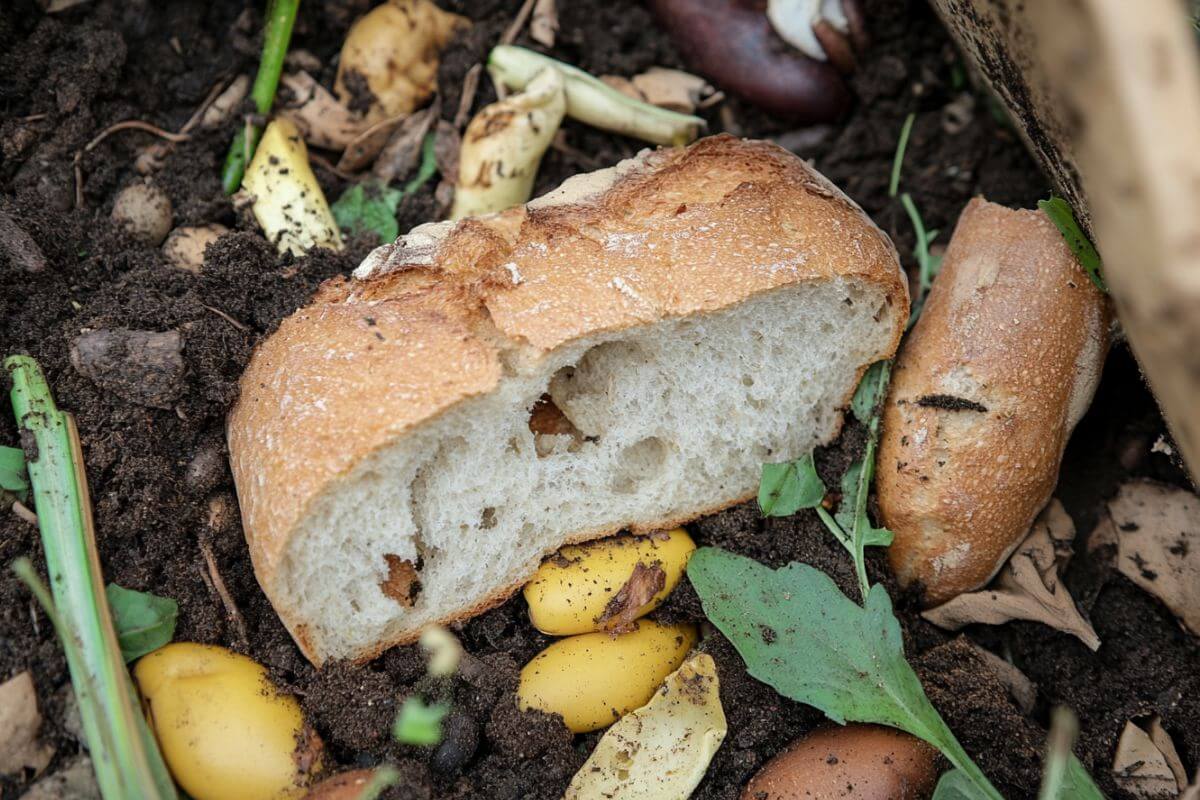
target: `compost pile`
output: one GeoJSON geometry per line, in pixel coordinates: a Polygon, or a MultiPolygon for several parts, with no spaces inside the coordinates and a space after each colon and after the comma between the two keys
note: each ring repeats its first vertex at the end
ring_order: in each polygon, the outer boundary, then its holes
{"type": "MultiPolygon", "coordinates": [[[[170,266],[160,249],[112,221],[117,192],[140,179],[134,162],[161,139],[141,129],[118,130],[87,147],[107,127],[131,118],[177,132],[214,89],[258,65],[261,5],[212,0],[161,3],[94,0],[50,16],[26,0],[0,18],[0,211],[31,237],[46,264],[33,271],[10,249],[0,248],[0,354],[28,353],[42,363],[60,407],[77,415],[107,580],[179,602],[176,640],[221,644],[261,662],[281,687],[294,693],[327,748],[328,768],[397,765],[401,780],[384,796],[411,798],[559,798],[602,734],[572,735],[557,717],[518,709],[514,699],[519,669],[552,640],[532,627],[521,595],[455,629],[474,668],[445,679],[426,675],[426,657],[416,645],[394,648],[368,664],[314,667],[302,656],[256,583],[243,537],[223,432],[250,351],[326,279],[351,272],[378,241],[368,230],[347,237],[345,250],[283,256],[222,190],[220,170],[240,115],[163,148],[153,181],[171,201],[171,227],[218,224],[228,228],[195,272],[170,266]],[[451,702],[440,745],[399,745],[390,731],[403,699],[415,694],[451,702]],[[151,342],[129,337],[128,330],[172,334],[151,342]]],[[[1036,797],[1051,708],[1067,705],[1080,717],[1076,752],[1108,797],[1133,797],[1112,778],[1113,753],[1126,723],[1158,717],[1190,774],[1200,765],[1200,660],[1194,639],[1152,595],[1091,557],[1086,541],[1121,483],[1140,477],[1190,489],[1161,418],[1124,344],[1111,352],[1095,402],[1070,441],[1056,492],[1080,534],[1064,581],[1103,643],[1095,653],[1073,636],[1033,622],[969,626],[961,636],[933,626],[895,582],[882,555],[868,556],[869,573],[894,599],[909,656],[933,702],[974,760],[1007,798],[1036,797]],[[990,670],[972,642],[1009,660],[1033,682],[1034,697],[1018,697],[990,670]]],[[[949,232],[967,201],[978,193],[1010,207],[1032,207],[1050,191],[1002,113],[972,81],[934,14],[921,1],[867,1],[865,19],[871,41],[850,81],[857,100],[847,117],[835,124],[789,127],[733,95],[700,110],[709,131],[774,140],[811,162],[859,204],[895,242],[906,268],[914,267],[914,226],[889,187],[898,137],[908,115],[915,113],[902,180],[929,228],[949,232]]],[[[47,618],[6,565],[22,555],[44,568],[37,526],[5,508],[0,519],[0,682],[28,670],[35,680],[43,741],[54,753],[43,774],[66,771],[81,757],[80,735],[64,655],[47,618]]],[[[733,800],[760,766],[824,717],[750,677],[734,647],[714,631],[703,649],[716,660],[729,733],[693,797],[733,800]]],[[[675,46],[645,7],[626,0],[559,1],[556,43],[547,49],[522,30],[514,40],[597,75],[635,75],[652,67],[687,68],[675,46]]],[[[750,502],[689,525],[696,544],[719,546],[776,568],[798,560],[822,569],[851,597],[857,597],[853,562],[812,514],[768,519],[750,502]]],[[[453,124],[469,71],[480,63],[518,13],[516,0],[439,0],[473,22],[444,49],[437,77],[441,119],[453,124]]],[[[321,84],[333,85],[337,54],[350,25],[373,4],[365,0],[303,2],[290,49],[321,84]]],[[[568,120],[537,174],[535,197],[574,175],[631,157],[645,145],[568,120]]],[[[862,450],[864,427],[849,419],[839,440],[816,454],[817,470],[831,487],[862,450]]],[[[447,212],[435,178],[405,197],[395,212],[400,232],[447,212]]],[[[702,620],[699,600],[686,580],[653,615],[661,621],[702,620]]],[[[314,158],[315,174],[331,200],[352,184],[348,174],[314,158]]],[[[0,798],[20,797],[36,776],[0,774],[0,798]]],[[[467,108],[475,112],[497,98],[485,75],[467,108]]],[[[0,443],[19,439],[10,413],[0,414],[0,443]]]]}

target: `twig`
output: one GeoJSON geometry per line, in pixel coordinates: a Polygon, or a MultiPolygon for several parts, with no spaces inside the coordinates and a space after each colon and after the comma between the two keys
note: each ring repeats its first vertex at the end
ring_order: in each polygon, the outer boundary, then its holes
{"type": "Polygon", "coordinates": [[[459,104],[453,122],[454,126],[460,130],[469,122],[470,111],[474,101],[483,67],[483,63],[477,63],[467,72],[464,78],[462,92],[459,99],[459,104]]]}
{"type": "Polygon", "coordinates": [[[38,518],[36,514],[19,500],[13,501],[11,509],[14,514],[26,522],[35,526],[38,525],[38,518]]]}
{"type": "Polygon", "coordinates": [[[201,304],[202,307],[220,317],[240,331],[245,332],[249,332],[251,328],[237,320],[228,314],[215,307],[204,304],[201,304]]]}
{"type": "Polygon", "coordinates": [[[512,22],[505,31],[500,40],[500,44],[512,44],[526,25],[531,15],[536,0],[525,0],[512,22]]]}
{"type": "Polygon", "coordinates": [[[35,122],[43,120],[49,117],[49,113],[38,113],[18,118],[17,122],[28,123],[35,122]]]}
{"type": "Polygon", "coordinates": [[[235,628],[239,643],[244,649],[249,643],[246,625],[241,613],[229,592],[220,573],[210,545],[203,537],[199,542],[202,555],[206,563],[209,577],[225,609],[227,616],[235,628]]]}

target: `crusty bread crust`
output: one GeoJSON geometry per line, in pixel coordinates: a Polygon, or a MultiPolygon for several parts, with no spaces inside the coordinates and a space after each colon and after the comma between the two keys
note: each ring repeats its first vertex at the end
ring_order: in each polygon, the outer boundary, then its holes
{"type": "Polygon", "coordinates": [[[1091,401],[1107,351],[1110,311],[1107,299],[1087,278],[1051,221],[1040,211],[1013,211],[976,197],[961,215],[922,315],[898,355],[884,413],[877,474],[877,492],[883,523],[896,534],[888,556],[902,583],[923,583],[927,603],[936,604],[986,584],[1026,535],[1034,519],[1050,498],[1068,436],[1091,401]]]}
{"type": "MultiPolygon", "coordinates": [[[[850,277],[878,285],[898,313],[889,353],[899,344],[908,303],[907,287],[891,242],[860,209],[800,159],[773,144],[718,135],[685,148],[651,151],[556,199],[448,226],[426,226],[434,235],[416,235],[371,255],[369,279],[334,279],[257,349],[241,381],[242,396],[229,417],[228,439],[246,535],[258,580],[273,601],[290,538],[317,496],[362,459],[468,399],[494,390],[508,372],[576,341],[669,318],[718,312],[765,292],[800,283],[850,277]]],[[[292,609],[276,602],[276,611],[312,661],[324,660],[292,609]]],[[[731,498],[674,519],[642,521],[638,528],[660,530],[747,498],[731,498]]],[[[494,606],[519,587],[508,587],[441,621],[450,622],[494,606]]],[[[406,631],[360,657],[415,638],[419,631],[406,631]]],[[[583,541],[615,530],[581,531],[569,540],[583,541]]]]}

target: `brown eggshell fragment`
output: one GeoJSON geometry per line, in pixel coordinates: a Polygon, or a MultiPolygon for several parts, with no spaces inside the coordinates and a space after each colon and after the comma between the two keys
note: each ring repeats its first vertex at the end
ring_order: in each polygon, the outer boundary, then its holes
{"type": "Polygon", "coordinates": [[[849,109],[852,98],[849,87],[834,65],[807,57],[781,39],[771,26],[762,4],[740,0],[651,0],[651,7],[690,67],[711,79],[718,88],[736,93],[764,110],[798,124],[813,124],[837,120],[849,109]]]}
{"type": "Polygon", "coordinates": [[[845,726],[820,729],[798,740],[764,765],[743,790],[740,800],[833,800],[841,798],[860,800],[926,800],[931,796],[937,779],[936,750],[924,742],[906,733],[887,727],[862,724],[850,724],[845,726]]]}

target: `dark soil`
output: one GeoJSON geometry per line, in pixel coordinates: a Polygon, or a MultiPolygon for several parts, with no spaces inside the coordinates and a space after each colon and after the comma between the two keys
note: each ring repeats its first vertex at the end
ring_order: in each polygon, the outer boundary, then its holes
{"type": "MultiPolygon", "coordinates": [[[[158,252],[115,228],[108,217],[116,191],[137,178],[132,166],[138,151],[156,140],[136,130],[116,133],[80,158],[80,187],[72,170],[75,153],[109,124],[136,118],[176,131],[217,81],[254,69],[262,4],[225,0],[94,0],[55,17],[44,16],[32,0],[18,0],[0,21],[0,207],[39,247],[48,266],[30,272],[27,248],[12,256],[0,246],[0,354],[30,352],[43,364],[62,407],[75,413],[82,435],[105,574],[120,585],[176,598],[181,606],[177,639],[220,643],[256,658],[299,697],[337,766],[369,766],[385,759],[399,764],[405,778],[392,795],[409,798],[558,798],[600,734],[572,737],[555,717],[517,711],[513,697],[518,669],[549,641],[529,625],[521,597],[464,624],[458,632],[469,654],[458,677],[431,683],[416,648],[396,648],[366,666],[333,665],[317,672],[301,656],[254,580],[241,531],[225,450],[223,422],[252,346],[327,278],[351,271],[372,244],[359,238],[343,253],[281,258],[220,191],[218,170],[236,122],[177,145],[153,180],[172,198],[175,225],[219,222],[236,231],[213,246],[201,275],[173,270],[158,252]],[[70,362],[72,343],[93,329],[179,333],[184,368],[169,371],[151,399],[82,374],[70,362]],[[394,745],[388,732],[400,700],[414,692],[454,702],[443,743],[432,750],[394,745]],[[208,548],[245,624],[245,638],[221,602],[201,551],[208,548]]],[[[1030,623],[969,630],[967,636],[1017,663],[1038,686],[1034,716],[1022,714],[972,650],[921,620],[912,599],[899,592],[878,553],[871,555],[871,572],[894,596],[911,655],[932,699],[968,750],[1009,798],[1035,796],[1048,709],[1070,704],[1081,718],[1080,756],[1110,796],[1121,797],[1108,772],[1119,729],[1129,717],[1159,713],[1190,770],[1200,765],[1200,671],[1196,644],[1156,602],[1120,577],[1107,577],[1078,555],[1068,578],[1105,643],[1095,655],[1066,635],[1030,623]]],[[[917,114],[902,181],[931,227],[947,232],[971,195],[1026,208],[1048,192],[1046,183],[986,97],[970,89],[953,46],[921,1],[868,2],[873,45],[853,82],[860,102],[842,124],[792,131],[734,98],[707,112],[711,130],[774,138],[809,159],[858,201],[895,240],[907,266],[914,241],[910,222],[887,188],[898,133],[908,112],[917,114]]],[[[1186,484],[1181,469],[1149,448],[1165,427],[1126,349],[1112,354],[1096,404],[1072,440],[1058,493],[1084,534],[1093,528],[1103,502],[1128,475],[1186,484]]],[[[758,766],[822,718],[749,677],[728,642],[714,632],[701,645],[718,663],[730,732],[695,797],[731,800],[758,766]]],[[[682,66],[672,45],[645,9],[629,0],[573,0],[559,3],[561,29],[554,55],[596,73],[632,74],[652,65],[682,66]]],[[[66,666],[48,621],[5,569],[0,572],[0,681],[28,668],[37,683],[46,739],[57,747],[54,770],[79,750],[64,717],[66,666]]],[[[694,537],[778,566],[800,559],[826,571],[853,596],[853,569],[844,552],[810,515],[765,521],[754,506],[741,506],[693,524],[694,537]]],[[[442,0],[477,23],[446,52],[439,75],[445,119],[454,118],[465,71],[477,63],[516,13],[517,0],[442,0]]],[[[304,2],[293,43],[322,61],[316,76],[329,86],[343,34],[370,0],[304,2]]],[[[539,193],[572,174],[632,156],[642,144],[569,123],[566,151],[551,150],[538,177],[539,193]]],[[[0,513],[0,566],[26,554],[42,564],[37,530],[6,510],[0,513]]],[[[817,461],[830,486],[862,446],[862,431],[853,424],[817,461]]],[[[432,182],[400,205],[400,230],[436,217],[439,205],[432,182]]],[[[685,582],[657,614],[666,618],[699,617],[698,600],[685,582]]],[[[0,776],[0,798],[17,798],[29,776],[0,776]]],[[[327,196],[336,197],[348,182],[318,165],[327,196]]],[[[16,429],[8,413],[0,414],[0,443],[15,444],[16,429]]],[[[485,78],[475,99],[476,109],[494,96],[485,78]]]]}

